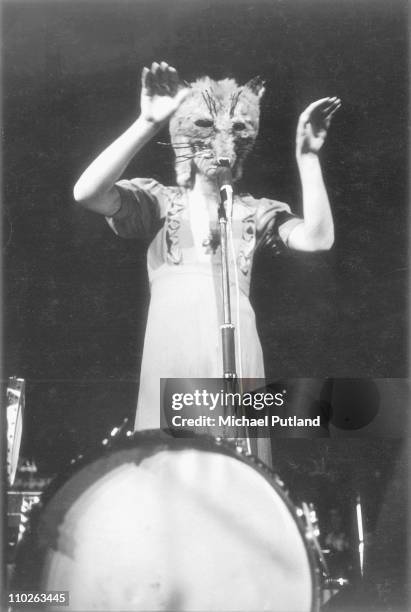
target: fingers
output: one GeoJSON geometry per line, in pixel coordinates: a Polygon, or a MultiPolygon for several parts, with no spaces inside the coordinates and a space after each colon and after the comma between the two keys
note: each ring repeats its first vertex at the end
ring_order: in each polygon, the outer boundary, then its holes
{"type": "Polygon", "coordinates": [[[170,83],[174,89],[175,88],[177,90],[179,86],[179,79],[178,74],[175,68],[169,65],[168,70],[168,71],[170,83]]]}
{"type": "Polygon", "coordinates": [[[153,75],[149,68],[145,67],[144,66],[142,73],[142,87],[144,91],[145,89],[147,93],[151,95],[153,93],[153,89],[154,83],[153,75]]]}
{"type": "Polygon", "coordinates": [[[166,62],[162,61],[159,66],[158,72],[157,73],[158,77],[161,87],[165,88],[165,89],[169,88],[168,69],[168,65],[166,62]]]}
{"type": "Polygon", "coordinates": [[[150,72],[152,80],[152,94],[157,94],[162,93],[161,70],[160,64],[156,62],[153,62],[151,66],[150,72]]]}
{"type": "Polygon", "coordinates": [[[310,111],[311,112],[317,108],[327,105],[331,102],[332,98],[328,97],[327,97],[319,99],[313,102],[307,107],[306,111],[310,111]]]}
{"type": "Polygon", "coordinates": [[[336,97],[330,99],[330,103],[325,108],[318,111],[319,115],[318,119],[318,123],[323,123],[327,129],[329,128],[332,118],[341,106],[341,100],[336,97]]]}
{"type": "Polygon", "coordinates": [[[333,116],[341,106],[341,100],[335,96],[333,97],[323,98],[310,104],[300,116],[298,124],[298,130],[300,134],[311,124],[314,136],[324,136],[330,125],[333,116]]]}
{"type": "Polygon", "coordinates": [[[144,67],[142,74],[142,83],[148,94],[152,95],[154,94],[167,96],[175,96],[182,87],[178,74],[175,68],[162,61],[161,63],[153,62],[150,68],[144,67]]]}
{"type": "Polygon", "coordinates": [[[301,119],[305,122],[307,122],[314,111],[329,104],[330,100],[331,99],[327,97],[318,100],[310,104],[303,112],[300,116],[301,119]]]}
{"type": "Polygon", "coordinates": [[[334,113],[341,105],[341,100],[336,97],[332,97],[334,98],[329,98],[329,100],[328,104],[324,105],[325,106],[319,108],[318,111],[319,112],[324,116],[328,116],[330,113],[334,114],[334,113]]]}
{"type": "Polygon", "coordinates": [[[332,116],[338,111],[342,104],[340,99],[338,98],[334,98],[332,103],[324,110],[324,118],[328,120],[331,120],[332,116]]]}
{"type": "Polygon", "coordinates": [[[310,104],[303,112],[300,117],[304,122],[308,122],[313,115],[315,115],[324,119],[332,116],[338,109],[341,105],[341,101],[338,97],[334,96],[335,97],[328,97],[320,99],[310,104]]]}

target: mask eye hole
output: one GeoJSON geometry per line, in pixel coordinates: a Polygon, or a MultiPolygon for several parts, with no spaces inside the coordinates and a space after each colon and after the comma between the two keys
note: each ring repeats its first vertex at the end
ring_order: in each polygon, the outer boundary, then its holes
{"type": "Polygon", "coordinates": [[[246,129],[246,127],[245,123],[240,121],[237,121],[233,123],[233,129],[238,131],[246,129]]]}
{"type": "Polygon", "coordinates": [[[209,119],[198,119],[194,121],[194,124],[199,127],[205,128],[209,128],[213,127],[213,121],[209,119]]]}

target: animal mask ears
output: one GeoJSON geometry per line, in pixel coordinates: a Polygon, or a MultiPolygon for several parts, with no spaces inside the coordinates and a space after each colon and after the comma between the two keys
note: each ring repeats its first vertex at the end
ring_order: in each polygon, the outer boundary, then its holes
{"type": "Polygon", "coordinates": [[[243,87],[248,89],[260,99],[263,95],[265,91],[265,85],[266,81],[263,80],[260,76],[256,76],[248,81],[243,87]]]}

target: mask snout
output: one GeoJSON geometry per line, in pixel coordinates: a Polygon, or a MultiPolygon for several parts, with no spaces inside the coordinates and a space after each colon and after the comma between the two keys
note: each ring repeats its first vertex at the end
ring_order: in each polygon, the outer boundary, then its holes
{"type": "Polygon", "coordinates": [[[225,167],[231,167],[230,158],[228,157],[219,157],[217,161],[218,161],[218,165],[225,167]]]}

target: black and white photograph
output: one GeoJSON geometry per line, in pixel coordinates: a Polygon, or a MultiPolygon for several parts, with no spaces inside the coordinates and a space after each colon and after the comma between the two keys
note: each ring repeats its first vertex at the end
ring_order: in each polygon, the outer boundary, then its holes
{"type": "Polygon", "coordinates": [[[408,276],[408,3],[404,0],[57,0],[4,0],[2,6],[3,359],[2,388],[3,500],[2,605],[7,612],[27,610],[217,612],[404,612],[410,608],[408,490],[410,418],[408,276]]]}

